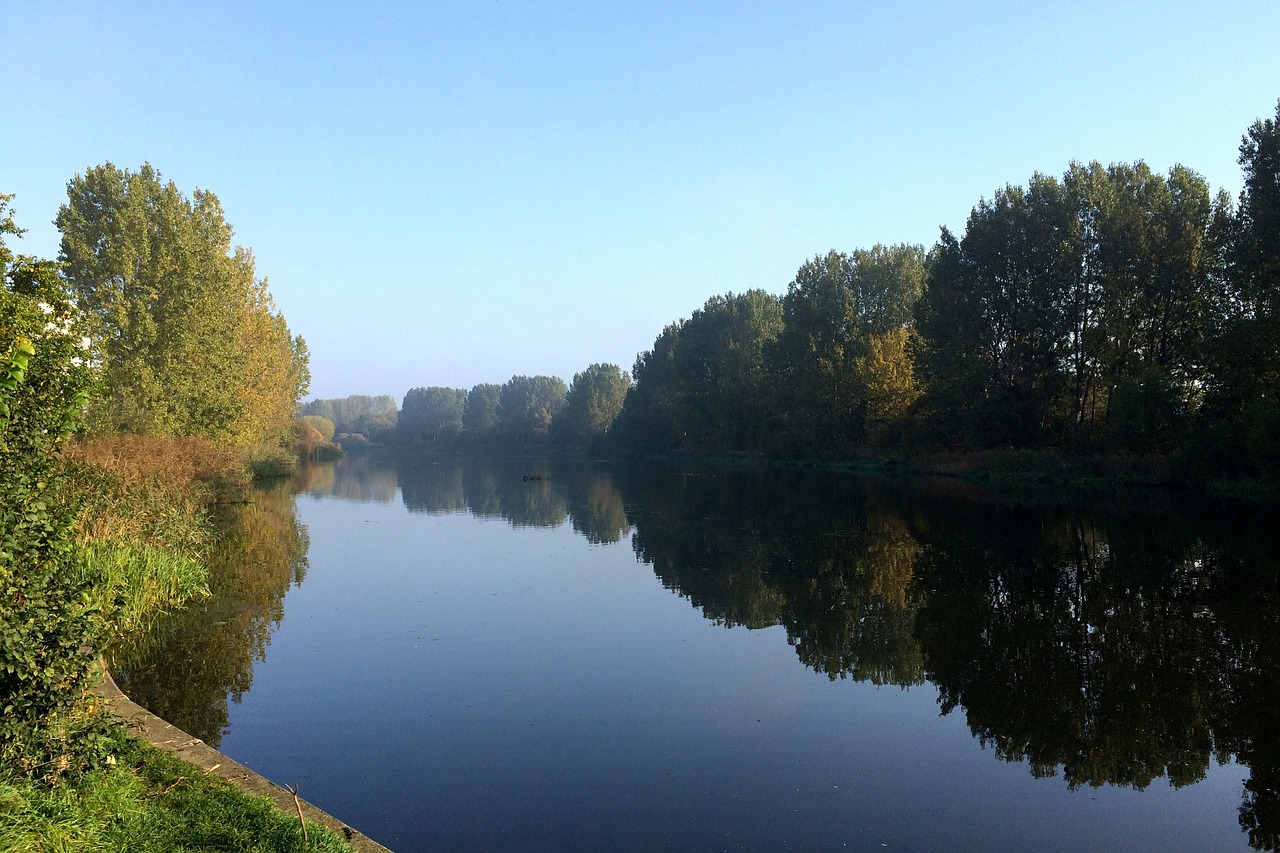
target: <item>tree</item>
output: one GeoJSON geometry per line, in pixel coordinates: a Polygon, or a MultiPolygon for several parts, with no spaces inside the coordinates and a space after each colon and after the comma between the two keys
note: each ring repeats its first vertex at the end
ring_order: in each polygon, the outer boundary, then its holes
{"type": "Polygon", "coordinates": [[[317,415],[303,415],[299,419],[302,424],[314,430],[320,437],[323,441],[333,441],[335,434],[335,426],[331,420],[317,415]]]}
{"type": "Polygon", "coordinates": [[[463,427],[469,439],[473,441],[486,441],[492,438],[499,424],[499,408],[502,386],[494,384],[481,383],[472,387],[467,396],[463,414],[463,427]]]}
{"type": "Polygon", "coordinates": [[[743,293],[712,297],[689,318],[665,328],[651,350],[638,356],[634,370],[635,385],[626,402],[619,427],[630,445],[653,451],[678,446],[707,450],[748,450],[756,448],[756,439],[766,416],[764,358],[765,348],[782,331],[782,308],[778,297],[758,289],[743,293]]]}
{"type": "MultiPolygon", "coordinates": [[[[923,289],[925,256],[922,247],[910,245],[879,246],[846,254],[833,251],[805,263],[797,272],[782,303],[784,326],[768,356],[774,377],[775,419],[771,439],[779,453],[845,453],[864,443],[868,428],[868,380],[879,383],[886,377],[874,378],[867,371],[874,366],[884,367],[885,343],[905,343],[912,321],[912,307],[923,289]],[[880,353],[870,361],[872,340],[880,338],[880,353]]],[[[874,418],[889,416],[880,399],[874,418]]],[[[890,406],[896,418],[905,407],[890,406]]],[[[912,376],[899,370],[897,380],[912,376]]],[[[914,393],[900,388],[910,398],[914,393]]],[[[874,429],[880,434],[879,420],[874,429]]]]}
{"type": "Polygon", "coordinates": [[[548,376],[522,376],[513,377],[501,387],[499,410],[499,430],[511,441],[518,444],[545,442],[548,438],[552,422],[563,407],[568,389],[561,378],[548,376]]]}
{"type": "Polygon", "coordinates": [[[299,411],[300,415],[314,415],[323,417],[333,422],[336,435],[340,438],[358,434],[374,440],[394,429],[397,422],[398,408],[396,399],[389,395],[370,396],[364,395],[352,395],[345,398],[312,400],[302,405],[299,411]]]}
{"type": "Polygon", "coordinates": [[[1120,434],[1111,422],[1117,404],[1125,449],[1169,451],[1179,440],[1204,381],[1204,329],[1212,312],[1212,284],[1218,273],[1216,245],[1224,200],[1212,198],[1202,177],[1178,165],[1163,179],[1141,162],[1131,165],[1073,164],[1062,180],[1036,174],[1025,188],[1010,185],[974,208],[959,241],[945,230],[935,251],[927,292],[917,307],[918,366],[928,390],[924,405],[940,439],[972,446],[1074,444],[1111,440],[1120,434]]]}
{"type": "Polygon", "coordinates": [[[198,188],[189,199],[148,164],[135,173],[107,163],[78,175],[68,183],[68,203],[60,208],[56,222],[62,233],[60,257],[71,293],[86,312],[102,345],[103,400],[90,411],[90,427],[101,432],[124,431],[155,435],[198,435],[242,445],[283,439],[289,435],[297,403],[309,383],[305,343],[293,336],[269,296],[266,280],[257,278],[252,253],[231,245],[232,230],[215,195],[198,188]]]}
{"type": "Polygon", "coordinates": [[[467,395],[465,390],[433,386],[426,388],[415,388],[407,392],[401,408],[396,431],[402,441],[435,443],[455,441],[463,429],[463,408],[467,395]]]}
{"type": "Polygon", "coordinates": [[[880,334],[870,336],[866,355],[857,359],[855,365],[857,381],[865,400],[865,416],[866,440],[873,445],[885,444],[889,435],[901,422],[911,405],[921,393],[914,376],[914,367],[909,348],[909,332],[904,326],[898,326],[880,334]]]}
{"type": "Polygon", "coordinates": [[[1217,319],[1208,350],[1209,371],[1205,409],[1218,436],[1216,442],[1224,462],[1236,468],[1242,459],[1248,459],[1255,475],[1272,476],[1280,469],[1280,101],[1274,119],[1257,120],[1247,131],[1240,146],[1239,161],[1244,171],[1244,184],[1224,251],[1227,267],[1213,316],[1217,319]]]}
{"type": "Polygon", "coordinates": [[[1063,181],[1076,209],[1081,267],[1074,280],[1075,294],[1089,306],[1076,314],[1079,346],[1071,361],[1071,409],[1067,431],[1084,438],[1115,434],[1116,418],[1127,422],[1129,449],[1142,450],[1144,432],[1163,433],[1157,422],[1186,420],[1175,411],[1189,412],[1204,379],[1205,335],[1211,313],[1211,283],[1216,273],[1215,223],[1225,199],[1214,200],[1204,179],[1185,167],[1175,166],[1164,179],[1140,162],[1130,165],[1073,164],[1063,181]],[[1161,397],[1173,404],[1159,412],[1144,407],[1117,413],[1116,406],[1139,398],[1132,392],[1138,384],[1148,389],[1140,395],[1149,402],[1161,397]],[[1147,427],[1141,422],[1147,413],[1153,418],[1147,427]]]}
{"type": "Polygon", "coordinates": [[[556,420],[557,431],[567,443],[585,445],[606,435],[621,411],[631,384],[630,375],[614,364],[593,364],[584,371],[575,375],[566,395],[564,408],[556,420]]]}

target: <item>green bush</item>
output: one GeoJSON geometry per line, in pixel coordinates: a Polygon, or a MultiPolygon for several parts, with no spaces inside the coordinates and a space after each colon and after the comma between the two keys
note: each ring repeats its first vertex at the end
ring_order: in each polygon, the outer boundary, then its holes
{"type": "MultiPolygon", "coordinates": [[[[63,297],[54,265],[8,254],[0,243],[0,265],[7,285],[0,293],[0,761],[20,772],[52,780],[93,764],[102,754],[103,720],[85,712],[81,699],[87,689],[96,649],[105,632],[105,621],[80,580],[72,531],[76,508],[69,505],[55,454],[59,444],[75,429],[91,383],[89,342],[79,331],[76,307],[63,297]]],[[[0,233],[16,233],[11,219],[3,216],[6,199],[0,196],[0,233]]]]}

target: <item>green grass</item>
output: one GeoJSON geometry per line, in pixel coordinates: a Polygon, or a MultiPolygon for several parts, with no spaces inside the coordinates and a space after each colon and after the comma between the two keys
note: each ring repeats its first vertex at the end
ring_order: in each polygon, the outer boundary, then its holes
{"type": "Polygon", "coordinates": [[[349,853],[349,847],[334,833],[309,823],[306,843],[297,816],[280,812],[266,799],[245,794],[223,780],[204,773],[168,753],[149,746],[121,731],[111,757],[115,762],[74,781],[53,788],[0,774],[0,852],[57,853],[64,851],[266,851],[312,851],[349,853]]]}
{"type": "Polygon", "coordinates": [[[126,541],[107,541],[93,540],[82,547],[82,578],[90,581],[94,604],[111,614],[114,633],[118,636],[134,635],[144,630],[158,614],[178,607],[190,601],[208,596],[207,569],[194,558],[150,545],[126,541]]]}

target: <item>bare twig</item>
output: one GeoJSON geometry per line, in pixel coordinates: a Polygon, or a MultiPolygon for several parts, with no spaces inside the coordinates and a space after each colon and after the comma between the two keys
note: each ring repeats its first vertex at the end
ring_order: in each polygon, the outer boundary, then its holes
{"type": "Polygon", "coordinates": [[[163,797],[167,795],[172,789],[182,782],[187,780],[184,775],[181,775],[161,791],[158,796],[163,797]]]}
{"type": "Polygon", "coordinates": [[[298,813],[305,844],[309,844],[309,840],[305,818],[303,813],[298,795],[298,785],[286,785],[286,789],[292,794],[298,813]]]}

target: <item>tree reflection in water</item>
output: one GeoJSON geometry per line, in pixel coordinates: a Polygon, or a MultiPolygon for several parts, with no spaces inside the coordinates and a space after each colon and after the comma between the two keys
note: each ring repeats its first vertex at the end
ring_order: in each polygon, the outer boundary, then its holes
{"type": "MultiPolygon", "coordinates": [[[[928,681],[937,686],[942,713],[963,712],[974,737],[1005,761],[1025,761],[1036,776],[1061,776],[1070,787],[1108,784],[1143,789],[1162,776],[1178,787],[1203,779],[1213,759],[1248,765],[1239,822],[1255,848],[1280,846],[1280,572],[1280,532],[1264,512],[1201,504],[1184,509],[1166,494],[1076,505],[1020,503],[959,487],[875,483],[849,476],[747,468],[681,470],[540,461],[448,458],[384,463],[356,459],[305,473],[301,487],[321,497],[387,502],[399,494],[411,513],[472,513],[524,527],[568,524],[592,544],[629,543],[664,585],[724,627],[783,627],[800,663],[826,676],[908,687],[928,681]]],[[[215,571],[210,602],[164,621],[149,648],[120,658],[122,687],[161,715],[215,745],[226,723],[226,697],[240,698],[279,618],[284,593],[304,576],[306,539],[285,493],[273,491],[250,506],[225,509],[229,548],[215,571]],[[161,665],[156,649],[172,657],[161,665]]]]}
{"type": "Polygon", "coordinates": [[[254,661],[264,660],[270,636],[282,619],[284,597],[291,585],[300,585],[306,576],[307,530],[297,522],[291,486],[282,484],[274,488],[255,492],[248,503],[218,506],[215,514],[219,533],[218,546],[210,562],[210,598],[159,619],[151,632],[133,645],[116,650],[112,657],[112,669],[124,693],[172,724],[216,747],[227,727],[227,699],[238,702],[251,685],[254,661]]]}

